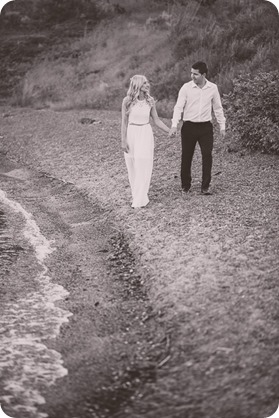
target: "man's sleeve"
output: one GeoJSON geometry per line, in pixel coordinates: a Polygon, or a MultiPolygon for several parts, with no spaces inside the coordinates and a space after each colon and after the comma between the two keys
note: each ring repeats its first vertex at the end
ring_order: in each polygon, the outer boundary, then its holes
{"type": "Polygon", "coordinates": [[[172,122],[172,127],[174,127],[176,128],[178,124],[181,119],[183,111],[186,101],[186,87],[187,86],[183,85],[180,90],[178,96],[177,101],[174,107],[172,122]]]}
{"type": "Polygon", "coordinates": [[[218,89],[218,87],[216,86],[213,98],[213,110],[216,117],[218,123],[220,127],[220,130],[225,130],[226,120],[223,109],[220,96],[218,89]]]}

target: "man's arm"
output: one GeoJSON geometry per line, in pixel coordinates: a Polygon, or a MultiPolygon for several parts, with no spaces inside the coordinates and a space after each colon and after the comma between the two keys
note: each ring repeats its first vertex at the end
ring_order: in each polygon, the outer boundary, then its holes
{"type": "Polygon", "coordinates": [[[169,134],[171,136],[177,132],[177,126],[179,122],[181,119],[185,104],[187,99],[186,94],[186,87],[187,86],[183,85],[180,90],[178,96],[177,101],[174,107],[172,122],[172,125],[169,134]]]}
{"type": "Polygon", "coordinates": [[[226,120],[223,109],[220,96],[217,85],[216,87],[213,98],[213,110],[218,123],[220,128],[220,132],[223,139],[225,135],[226,120]]]}

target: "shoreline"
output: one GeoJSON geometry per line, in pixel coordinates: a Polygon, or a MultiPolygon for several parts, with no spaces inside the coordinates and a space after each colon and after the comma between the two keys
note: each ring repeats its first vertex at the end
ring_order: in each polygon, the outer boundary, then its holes
{"type": "MultiPolygon", "coordinates": [[[[8,398],[2,397],[5,413],[17,418],[17,413],[28,413],[30,417],[68,417],[72,415],[92,416],[92,410],[107,410],[109,414],[117,412],[132,394],[136,397],[144,381],[154,375],[153,350],[151,346],[160,330],[153,327],[152,337],[145,321],[150,319],[144,316],[150,309],[148,299],[144,293],[136,269],[135,261],[123,237],[101,218],[104,211],[90,201],[70,184],[31,170],[27,183],[21,183],[19,188],[13,186],[10,192],[32,211],[33,215],[48,238],[56,248],[46,259],[47,269],[55,286],[67,289],[62,300],[54,302],[58,311],[71,313],[68,321],[63,323],[56,338],[50,338],[50,330],[45,334],[43,322],[40,332],[48,351],[58,355],[57,359],[63,368],[68,372],[54,384],[54,366],[46,377],[52,379],[50,386],[43,378],[38,358],[34,372],[41,375],[37,393],[29,394],[23,406],[20,394],[9,407],[8,398]],[[92,391],[92,382],[95,389],[94,402],[86,400],[88,389],[92,391]],[[131,369],[139,378],[131,378],[131,369]],[[111,401],[108,397],[114,392],[115,400],[111,401]],[[145,359],[145,351],[148,351],[149,359],[145,359]],[[131,326],[133,330],[132,335],[128,332],[131,326]],[[99,392],[99,386],[103,387],[102,393],[99,392]],[[63,380],[63,389],[59,384],[63,380]],[[138,364],[133,364],[138,357],[138,364]]],[[[13,277],[17,280],[26,274],[26,265],[16,264],[13,277]]],[[[34,350],[30,355],[30,365],[36,358],[34,350]]],[[[156,356],[160,345],[164,353],[164,343],[157,343],[156,356]]],[[[16,370],[13,366],[9,372],[12,377],[16,370]]],[[[26,390],[31,391],[25,377],[26,390]]],[[[7,177],[6,184],[12,179],[7,177]]],[[[28,292],[34,292],[32,286],[28,292]]],[[[18,359],[19,364],[26,364],[18,359]]],[[[29,246],[26,250],[33,252],[29,246]]],[[[56,291],[53,296],[57,299],[56,291]]]]}

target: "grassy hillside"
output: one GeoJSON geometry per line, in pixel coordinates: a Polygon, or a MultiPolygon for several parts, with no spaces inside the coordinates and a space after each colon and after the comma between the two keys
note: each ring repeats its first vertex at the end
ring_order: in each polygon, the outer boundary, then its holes
{"type": "Polygon", "coordinates": [[[125,0],[103,2],[91,0],[78,1],[72,0],[66,4],[64,0],[28,0],[30,7],[29,17],[21,8],[24,3],[20,0],[7,5],[1,19],[2,55],[2,84],[10,101],[17,105],[62,109],[79,108],[96,108],[119,109],[122,98],[126,92],[130,77],[136,73],[145,73],[151,81],[153,94],[158,100],[158,110],[161,115],[169,117],[178,91],[183,82],[188,81],[191,64],[200,59],[207,62],[210,70],[209,79],[217,82],[222,93],[229,93],[233,87],[233,79],[241,74],[253,75],[263,71],[275,70],[279,59],[278,13],[274,5],[263,0],[184,0],[170,1],[125,0]],[[19,19],[21,32],[12,32],[8,7],[12,8],[12,19],[19,19]],[[41,3],[41,14],[37,10],[41,3]]]}
{"type": "Polygon", "coordinates": [[[164,65],[170,57],[170,51],[166,48],[167,38],[167,33],[151,30],[136,21],[128,21],[123,17],[119,17],[105,25],[101,22],[93,32],[84,37],[69,44],[66,51],[64,44],[52,49],[50,53],[25,75],[18,98],[25,104],[33,104],[42,101],[47,105],[63,108],[81,107],[112,108],[119,106],[119,97],[124,95],[131,76],[136,73],[144,73],[150,76],[155,70],[159,59],[164,65]]]}
{"type": "Polygon", "coordinates": [[[144,2],[122,2],[122,6],[113,3],[98,5],[98,13],[76,16],[57,22],[53,17],[51,22],[48,21],[49,9],[41,25],[36,16],[25,24],[20,21],[26,16],[20,11],[7,11],[8,4],[0,18],[1,38],[2,42],[0,47],[2,83],[2,99],[9,99],[13,104],[38,107],[53,106],[57,108],[88,107],[114,107],[118,105],[119,95],[123,96],[130,77],[136,72],[144,72],[151,76],[157,65],[156,56],[164,64],[170,59],[171,50],[165,46],[168,41],[168,32],[163,28],[155,28],[151,19],[163,11],[164,6],[149,7],[145,11],[144,2]],[[14,30],[14,23],[19,24],[19,30],[14,30]]]}

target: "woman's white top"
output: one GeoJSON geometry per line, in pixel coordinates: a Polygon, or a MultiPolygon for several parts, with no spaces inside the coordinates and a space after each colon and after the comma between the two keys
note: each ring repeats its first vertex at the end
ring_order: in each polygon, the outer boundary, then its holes
{"type": "Polygon", "coordinates": [[[143,100],[139,100],[137,99],[136,103],[133,105],[129,113],[128,122],[130,124],[136,124],[141,125],[148,124],[149,122],[151,108],[150,106],[145,99],[143,100]]]}

